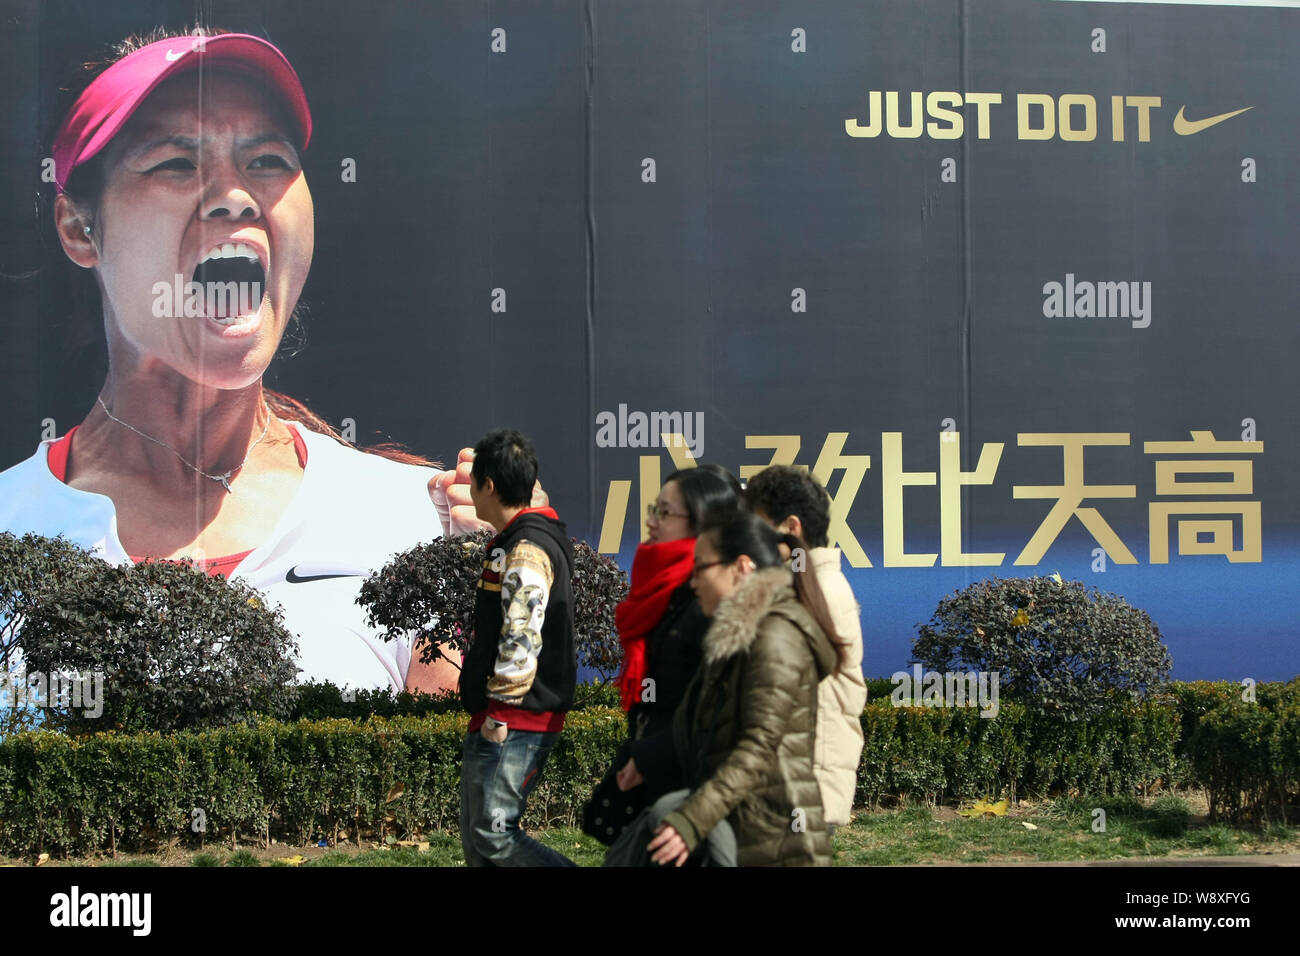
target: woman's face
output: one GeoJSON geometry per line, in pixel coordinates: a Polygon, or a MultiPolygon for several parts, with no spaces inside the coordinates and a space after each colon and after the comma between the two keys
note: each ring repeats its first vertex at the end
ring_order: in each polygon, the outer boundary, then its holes
{"type": "Polygon", "coordinates": [[[748,559],[743,555],[734,562],[727,563],[720,559],[709,534],[705,533],[696,540],[694,567],[690,583],[703,613],[708,617],[712,617],[720,603],[734,591],[744,577],[748,559]]]}
{"type": "Polygon", "coordinates": [[[681,490],[677,482],[669,481],[663,485],[658,496],[647,517],[648,542],[661,543],[690,537],[694,534],[681,490]]]}
{"type": "Polygon", "coordinates": [[[110,355],[144,373],[173,371],[196,383],[223,389],[241,388],[257,382],[272,359],[301,292],[312,259],[314,239],[313,204],[288,127],[277,106],[249,80],[216,71],[203,76],[202,99],[194,74],[176,77],[159,86],[105,153],[105,186],[94,221],[97,278],[103,295],[110,355]],[[207,279],[198,297],[185,285],[207,279]]]}

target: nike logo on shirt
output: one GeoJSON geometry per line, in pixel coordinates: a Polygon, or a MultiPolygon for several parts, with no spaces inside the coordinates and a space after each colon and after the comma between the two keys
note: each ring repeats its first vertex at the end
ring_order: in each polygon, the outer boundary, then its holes
{"type": "Polygon", "coordinates": [[[302,575],[297,574],[297,567],[291,567],[285,575],[285,579],[288,583],[295,584],[335,578],[350,577],[358,577],[363,575],[358,572],[348,572],[302,575]]]}

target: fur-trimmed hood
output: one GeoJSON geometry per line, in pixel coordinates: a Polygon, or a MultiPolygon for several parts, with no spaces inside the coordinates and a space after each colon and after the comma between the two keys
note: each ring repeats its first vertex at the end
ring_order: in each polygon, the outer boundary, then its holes
{"type": "Polygon", "coordinates": [[[703,656],[706,664],[711,664],[747,651],[757,636],[760,623],[774,611],[798,630],[807,644],[816,664],[819,679],[834,671],[838,660],[834,646],[796,595],[791,571],[784,566],[758,570],[746,575],[734,592],[720,603],[703,643],[703,656]]]}

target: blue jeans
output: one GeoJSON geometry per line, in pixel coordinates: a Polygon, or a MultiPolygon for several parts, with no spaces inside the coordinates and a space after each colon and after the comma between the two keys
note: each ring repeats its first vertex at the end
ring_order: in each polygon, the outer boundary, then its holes
{"type": "Polygon", "coordinates": [[[467,866],[574,866],[573,861],[527,836],[518,826],[529,796],[537,782],[558,734],[509,729],[504,744],[486,741],[477,730],[465,737],[460,779],[460,833],[467,866]]]}

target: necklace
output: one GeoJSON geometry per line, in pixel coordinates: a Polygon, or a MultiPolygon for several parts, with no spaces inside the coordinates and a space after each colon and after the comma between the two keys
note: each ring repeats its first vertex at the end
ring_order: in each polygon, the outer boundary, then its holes
{"type": "Polygon", "coordinates": [[[267,417],[262,432],[250,447],[244,459],[236,466],[220,474],[209,474],[186,459],[174,448],[168,444],[143,432],[126,422],[116,417],[111,413],[101,397],[97,396],[97,400],[107,416],[113,421],[127,428],[141,437],[170,451],[186,466],[203,477],[220,483],[228,493],[233,493],[229,483],[230,478],[245,465],[254,450],[267,435],[272,416],[268,406],[263,402],[267,417]]]}

